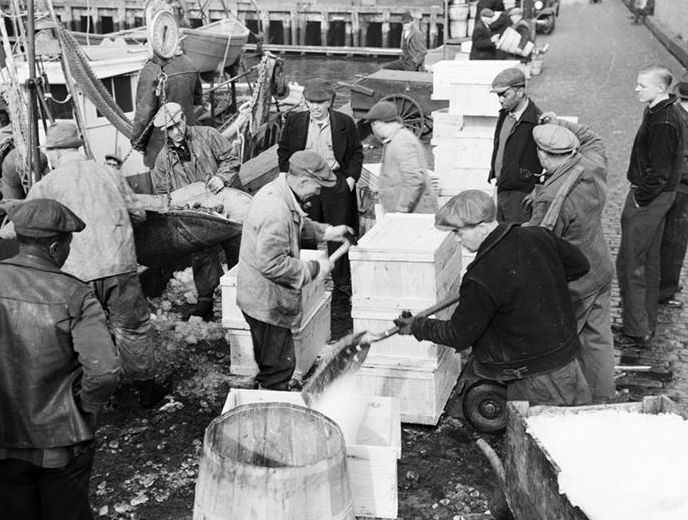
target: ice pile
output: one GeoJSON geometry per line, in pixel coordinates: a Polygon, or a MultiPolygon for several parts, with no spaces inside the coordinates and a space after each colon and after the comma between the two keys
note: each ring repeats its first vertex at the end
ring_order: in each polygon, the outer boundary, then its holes
{"type": "Polygon", "coordinates": [[[560,468],[559,485],[561,492],[566,494],[573,505],[580,507],[592,520],[688,520],[688,422],[675,414],[645,414],[613,409],[575,413],[534,415],[528,418],[528,432],[539,440],[560,468]]]}

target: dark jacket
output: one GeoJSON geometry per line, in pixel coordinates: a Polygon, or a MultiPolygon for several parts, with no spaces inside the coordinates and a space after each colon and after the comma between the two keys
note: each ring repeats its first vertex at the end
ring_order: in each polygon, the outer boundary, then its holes
{"type": "MultiPolygon", "coordinates": [[[[530,99],[528,105],[521,117],[508,136],[504,151],[501,174],[497,182],[498,191],[507,190],[519,191],[528,193],[532,191],[537,181],[537,176],[543,170],[537,155],[537,148],[532,135],[532,131],[542,112],[530,99]]],[[[508,114],[507,110],[501,109],[499,115],[494,136],[494,144],[490,171],[488,180],[492,180],[496,175],[494,168],[499,141],[500,132],[504,121],[508,114]]]]}
{"type": "Polygon", "coordinates": [[[131,142],[133,147],[138,150],[144,152],[144,163],[149,169],[153,167],[158,153],[164,144],[165,136],[161,130],[153,127],[152,122],[160,106],[166,102],[175,102],[182,106],[188,125],[193,125],[195,121],[194,112],[194,105],[202,105],[202,91],[199,73],[190,59],[184,55],[178,55],[169,60],[165,60],[155,55],[148,60],[139,74],[136,93],[136,103],[131,142]],[[164,81],[165,86],[164,91],[161,87],[164,81]]]}
{"type": "Polygon", "coordinates": [[[504,5],[503,0],[479,0],[477,6],[476,12],[476,16],[478,16],[483,8],[488,8],[494,11],[499,12],[503,12],[506,10],[504,5]]]}
{"type": "Polygon", "coordinates": [[[420,70],[424,62],[427,51],[427,47],[425,43],[425,35],[414,23],[411,27],[408,37],[404,38],[403,32],[402,35],[401,46],[402,56],[401,60],[407,65],[406,70],[410,70],[415,71],[420,70]]]}
{"type": "Polygon", "coordinates": [[[412,331],[417,340],[429,340],[462,351],[472,346],[475,372],[480,376],[505,381],[541,374],[562,367],[574,357],[580,347],[576,321],[566,282],[584,275],[590,266],[581,251],[544,228],[500,224],[482,243],[473,262],[468,266],[460,287],[460,301],[450,320],[446,321],[419,317],[413,321],[412,331]]]}
{"type": "Polygon", "coordinates": [[[493,60],[498,59],[497,54],[497,50],[495,44],[491,39],[494,34],[490,27],[485,25],[480,18],[477,18],[472,36],[472,44],[469,56],[469,60],[493,60]]]}
{"type": "Polygon", "coordinates": [[[542,185],[537,187],[533,207],[533,213],[528,225],[543,225],[543,220],[564,183],[572,176],[578,176],[578,180],[573,184],[566,197],[552,228],[554,233],[579,248],[589,261],[591,268],[587,274],[571,282],[569,286],[574,304],[599,291],[610,284],[613,278],[614,268],[609,248],[603,231],[602,216],[606,201],[607,160],[604,145],[600,137],[587,127],[562,120],[557,120],[558,124],[567,128],[576,134],[580,142],[580,147],[577,153],[552,173],[542,185]]]}
{"type": "Polygon", "coordinates": [[[673,94],[669,98],[658,103],[653,107],[647,107],[644,112],[642,121],[637,133],[633,144],[627,176],[632,185],[632,189],[635,200],[639,206],[648,206],[660,193],[675,191],[681,175],[683,160],[683,134],[681,118],[678,108],[675,104],[676,98],[673,94]]]}
{"type": "Polygon", "coordinates": [[[681,177],[676,190],[684,193],[688,193],[688,112],[677,100],[676,104],[682,123],[683,149],[683,160],[681,172],[681,177]]]}
{"type": "Polygon", "coordinates": [[[119,380],[120,362],[106,325],[104,312],[88,285],[76,278],[62,272],[48,261],[39,257],[22,253],[0,263],[0,278],[3,284],[0,299],[0,415],[0,448],[47,448],[71,446],[93,438],[94,432],[85,414],[95,414],[107,401],[119,380]]]}
{"type": "MultiPolygon", "coordinates": [[[[363,160],[362,146],[356,125],[352,118],[347,115],[335,110],[330,110],[330,121],[334,156],[341,167],[335,172],[337,176],[342,178],[351,177],[357,181],[360,177],[363,160]]],[[[299,111],[288,114],[279,139],[278,148],[278,157],[280,172],[287,172],[289,167],[289,159],[293,153],[304,149],[307,142],[310,112],[306,111],[299,111]]]]}

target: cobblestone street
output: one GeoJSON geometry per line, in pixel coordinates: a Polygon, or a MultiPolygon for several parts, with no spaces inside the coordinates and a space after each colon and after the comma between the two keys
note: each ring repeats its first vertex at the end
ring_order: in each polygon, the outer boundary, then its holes
{"type": "MultiPolygon", "coordinates": [[[[608,199],[605,217],[605,230],[614,258],[617,254],[620,237],[620,215],[629,186],[626,177],[629,155],[634,136],[642,116],[643,106],[638,102],[634,90],[636,74],[640,68],[654,63],[668,66],[678,79],[683,71],[682,66],[655,38],[645,26],[632,25],[630,12],[620,0],[607,0],[598,4],[589,4],[587,0],[563,0],[561,14],[557,22],[557,28],[551,36],[538,38],[539,46],[549,41],[551,48],[545,59],[544,75],[532,79],[530,95],[543,111],[553,111],[559,115],[579,116],[579,123],[587,125],[600,134],[606,143],[609,162],[608,199]]],[[[681,310],[661,308],[657,330],[651,357],[673,369],[673,379],[664,387],[650,388],[646,391],[663,392],[679,400],[688,400],[688,288],[676,296],[685,304],[681,310]]],[[[613,315],[615,322],[620,323],[620,306],[618,286],[614,280],[613,315]]],[[[684,264],[681,284],[686,288],[688,274],[684,264]]]]}

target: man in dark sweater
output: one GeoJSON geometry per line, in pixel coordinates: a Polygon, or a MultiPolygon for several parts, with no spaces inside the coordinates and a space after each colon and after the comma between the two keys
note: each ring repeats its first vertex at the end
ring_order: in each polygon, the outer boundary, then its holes
{"type": "Polygon", "coordinates": [[[633,144],[627,177],[631,185],[621,217],[621,241],[616,262],[622,305],[623,330],[617,340],[617,347],[636,346],[647,347],[654,333],[657,317],[660,277],[660,247],[666,215],[673,203],[683,160],[683,130],[675,96],[668,93],[673,78],[671,72],[664,66],[652,66],[639,72],[635,89],[640,102],[648,104],[633,144]]]}
{"type": "Polygon", "coordinates": [[[453,197],[437,214],[435,220],[437,229],[452,231],[465,248],[478,254],[468,267],[460,287],[460,302],[449,321],[401,316],[394,322],[401,327],[400,334],[412,334],[419,340],[427,340],[452,347],[459,352],[473,346],[473,367],[478,376],[506,383],[508,400],[526,400],[535,405],[576,405],[590,403],[591,394],[577,358],[580,347],[575,316],[567,284],[589,272],[589,263],[579,249],[542,227],[524,227],[496,222],[496,207],[491,197],[481,190],[467,190],[453,197]]]}

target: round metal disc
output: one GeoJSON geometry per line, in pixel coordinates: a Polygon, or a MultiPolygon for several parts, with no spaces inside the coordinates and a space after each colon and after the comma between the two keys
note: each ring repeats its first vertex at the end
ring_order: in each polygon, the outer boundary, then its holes
{"type": "Polygon", "coordinates": [[[148,39],[153,50],[156,54],[163,58],[168,59],[174,56],[177,49],[180,35],[178,24],[174,16],[171,12],[163,10],[156,13],[153,17],[148,29],[148,39]]]}
{"type": "Polygon", "coordinates": [[[506,425],[506,389],[502,384],[491,382],[481,381],[472,386],[465,394],[463,398],[463,408],[464,416],[471,425],[478,430],[484,432],[496,432],[504,429],[506,425]]]}

